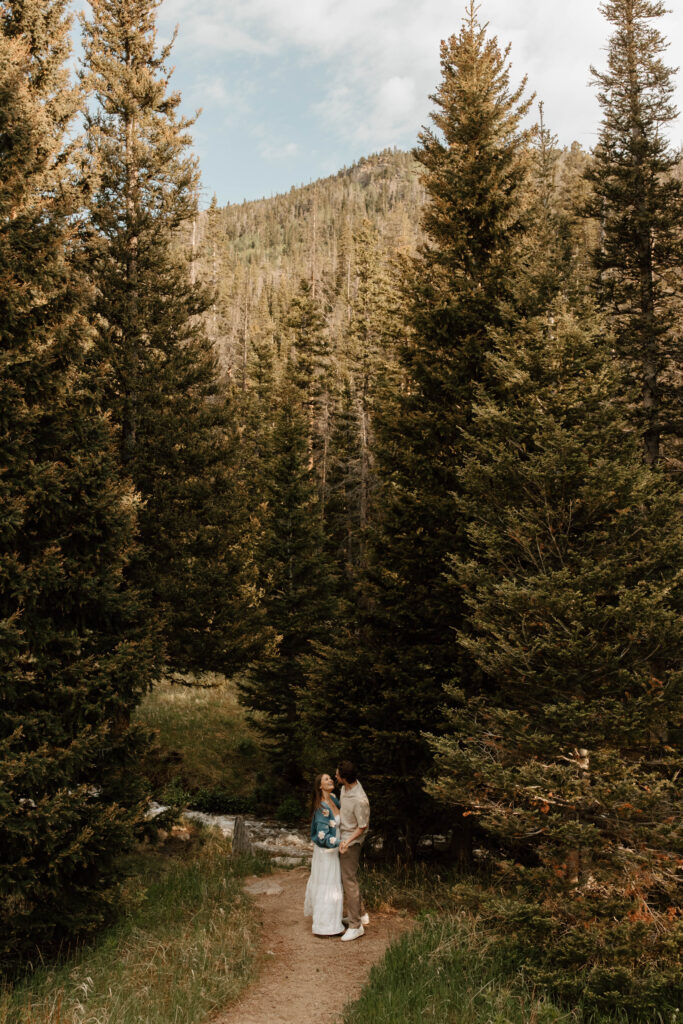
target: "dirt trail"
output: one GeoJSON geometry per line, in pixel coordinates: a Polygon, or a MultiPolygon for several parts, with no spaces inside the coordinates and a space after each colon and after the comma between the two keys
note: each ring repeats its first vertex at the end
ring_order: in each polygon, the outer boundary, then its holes
{"type": "Polygon", "coordinates": [[[214,1019],[213,1024],[332,1024],[339,1021],[344,1006],[359,995],[372,965],[381,960],[388,946],[411,926],[411,922],[395,914],[373,914],[364,936],[351,942],[342,943],[339,937],[315,937],[311,931],[311,920],[303,918],[303,900],[309,869],[305,867],[276,873],[261,879],[247,879],[245,889],[253,888],[254,905],[259,910],[262,933],[262,962],[259,977],[238,1002],[214,1019]]]}

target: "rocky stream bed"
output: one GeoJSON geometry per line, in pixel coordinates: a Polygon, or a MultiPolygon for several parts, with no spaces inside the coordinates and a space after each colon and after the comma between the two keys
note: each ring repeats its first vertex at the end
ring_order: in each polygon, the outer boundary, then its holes
{"type": "MultiPolygon", "coordinates": [[[[283,867],[291,867],[303,865],[311,861],[313,846],[306,831],[290,827],[284,827],[280,822],[242,817],[253,849],[268,854],[276,865],[283,867]]],[[[182,813],[183,818],[210,827],[219,829],[224,836],[232,838],[238,816],[226,814],[214,814],[189,810],[182,813]]],[[[149,817],[153,818],[170,809],[158,803],[151,803],[149,810],[149,817]]]]}

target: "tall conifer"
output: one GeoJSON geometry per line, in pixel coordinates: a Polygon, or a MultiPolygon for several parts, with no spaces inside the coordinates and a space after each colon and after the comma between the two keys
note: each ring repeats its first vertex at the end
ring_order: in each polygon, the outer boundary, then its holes
{"type": "Polygon", "coordinates": [[[310,454],[308,411],[301,395],[298,371],[287,365],[283,381],[276,387],[269,412],[272,424],[268,437],[260,439],[260,470],[263,475],[262,535],[258,550],[258,561],[263,577],[263,610],[274,640],[240,683],[243,702],[256,713],[256,724],[265,737],[272,755],[273,772],[279,783],[301,790],[304,778],[306,734],[303,718],[304,665],[316,642],[328,637],[333,626],[335,608],[333,579],[324,547],[320,501],[310,454]]]}
{"type": "Polygon", "coordinates": [[[533,168],[531,179],[532,194],[531,215],[517,282],[518,303],[527,316],[543,314],[559,293],[568,296],[574,304],[592,300],[593,276],[590,266],[590,248],[586,240],[586,233],[594,225],[581,216],[578,203],[572,193],[578,186],[586,192],[588,188],[581,171],[574,166],[581,153],[580,147],[566,153],[559,148],[557,138],[548,128],[544,119],[544,110],[542,102],[539,106],[539,120],[532,146],[533,168]]]}
{"type": "Polygon", "coordinates": [[[434,129],[423,129],[415,156],[423,167],[422,180],[428,196],[422,223],[428,240],[408,269],[404,300],[406,330],[397,350],[404,385],[378,410],[378,462],[383,485],[382,519],[375,548],[375,586],[354,684],[363,724],[354,741],[365,778],[386,795],[377,813],[386,834],[395,837],[402,831],[410,849],[422,829],[425,805],[421,782],[432,761],[421,732],[439,727],[444,683],[460,671],[455,629],[460,623],[460,596],[445,582],[445,557],[464,544],[464,523],[453,516],[451,492],[458,487],[457,469],[463,454],[462,431],[470,420],[475,382],[480,376],[490,328],[505,323],[514,315],[515,265],[526,224],[527,182],[529,173],[528,134],[520,127],[529,105],[523,98],[523,87],[511,87],[508,55],[478,22],[476,3],[471,2],[460,32],[441,44],[442,79],[435,95],[434,129]]]}
{"type": "Polygon", "coordinates": [[[327,481],[327,496],[324,527],[326,544],[343,577],[345,588],[352,593],[356,582],[357,572],[361,563],[363,542],[360,517],[363,483],[361,474],[362,458],[360,435],[356,404],[350,381],[347,381],[335,405],[333,419],[334,425],[330,436],[327,481]]]}
{"type": "Polygon", "coordinates": [[[161,0],[91,0],[92,19],[84,19],[84,82],[97,101],[87,118],[87,143],[98,185],[91,204],[93,231],[90,260],[97,289],[95,311],[101,351],[109,366],[109,399],[119,431],[121,459],[145,501],[140,516],[142,548],[135,575],[149,595],[163,625],[168,658],[179,669],[209,668],[230,673],[245,664],[258,645],[252,575],[243,553],[250,552],[249,525],[237,461],[236,420],[218,378],[217,365],[203,318],[212,298],[201,282],[195,282],[179,245],[178,230],[197,215],[198,169],[189,151],[191,121],[179,115],[180,95],[169,91],[171,44],[157,48],[156,17],[161,0]]]}
{"type": "Polygon", "coordinates": [[[472,556],[453,560],[455,583],[465,591],[468,613],[459,639],[492,685],[477,697],[452,687],[451,734],[433,742],[440,774],[432,790],[445,805],[466,805],[496,842],[523,858],[528,870],[518,872],[519,887],[496,912],[534,944],[545,935],[543,976],[574,999],[585,985],[596,1005],[664,1011],[676,970],[666,962],[677,885],[675,868],[682,837],[677,777],[680,755],[683,619],[683,504],[679,495],[641,462],[638,443],[614,397],[622,387],[609,336],[599,318],[576,319],[560,308],[553,316],[498,335],[466,438],[468,453],[461,470],[458,511],[467,523],[472,556]]]}
{"type": "Polygon", "coordinates": [[[136,500],[130,488],[121,482],[111,429],[99,406],[95,375],[89,364],[93,338],[85,316],[90,295],[73,259],[80,211],[66,135],[77,108],[77,96],[69,85],[67,0],[0,2],[0,467],[0,780],[0,964],[29,957],[64,938],[87,935],[109,915],[117,892],[117,856],[129,845],[139,816],[141,791],[135,767],[140,739],[127,723],[133,707],[150,682],[152,659],[145,618],[135,593],[123,581],[134,543],[136,500]]]}
{"type": "Polygon", "coordinates": [[[350,317],[339,359],[348,369],[336,397],[330,441],[326,527],[332,550],[340,559],[340,567],[352,589],[357,586],[361,574],[367,567],[367,552],[376,486],[376,473],[374,451],[374,419],[380,386],[387,392],[393,382],[388,351],[395,319],[392,313],[386,255],[381,250],[378,232],[366,219],[353,237],[354,258],[352,284],[350,291],[350,317]]]}
{"type": "Polygon", "coordinates": [[[311,456],[315,468],[320,500],[320,510],[323,515],[327,496],[327,487],[330,404],[330,363],[329,340],[322,309],[312,284],[306,279],[302,279],[298,290],[293,297],[283,324],[293,347],[288,363],[288,372],[292,381],[299,389],[308,419],[308,433],[311,456]]]}
{"type": "Polygon", "coordinates": [[[656,23],[667,11],[661,0],[607,0],[599,8],[615,30],[609,42],[607,70],[592,70],[603,114],[599,143],[587,174],[595,192],[587,211],[603,223],[602,244],[595,254],[603,306],[610,316],[618,339],[619,352],[641,391],[636,418],[643,435],[645,459],[652,466],[660,459],[662,437],[683,435],[680,375],[680,330],[675,321],[675,303],[681,298],[680,267],[683,260],[683,183],[672,174],[680,158],[666,138],[678,114],[672,98],[675,90],[675,70],[665,64],[664,55],[668,45],[656,23]]]}

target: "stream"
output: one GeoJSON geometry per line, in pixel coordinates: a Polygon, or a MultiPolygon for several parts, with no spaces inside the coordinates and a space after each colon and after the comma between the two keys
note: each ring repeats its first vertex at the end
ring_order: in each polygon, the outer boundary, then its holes
{"type": "MultiPolygon", "coordinates": [[[[284,826],[279,821],[250,818],[242,815],[252,846],[256,850],[269,854],[274,864],[284,867],[293,867],[309,863],[312,857],[313,847],[307,830],[284,826]]],[[[199,811],[188,810],[183,812],[182,818],[209,827],[218,828],[224,836],[232,838],[237,815],[207,813],[199,811]]],[[[453,834],[452,830],[444,835],[422,835],[417,846],[417,857],[428,858],[432,855],[446,852],[450,846],[453,834]]],[[[153,818],[170,808],[155,802],[149,804],[148,817],[153,818]]],[[[381,851],[383,845],[381,837],[371,838],[368,845],[375,851],[381,851]]],[[[474,856],[482,855],[484,851],[474,850],[474,856]]]]}
{"type": "MultiPolygon", "coordinates": [[[[273,863],[283,867],[298,866],[311,860],[313,847],[306,830],[284,827],[280,822],[255,819],[242,816],[254,849],[265,853],[272,857],[273,863]]],[[[182,816],[185,820],[199,823],[207,827],[218,828],[225,837],[232,837],[237,815],[214,814],[191,810],[183,812],[182,816]]],[[[168,810],[166,806],[153,802],[149,806],[148,817],[153,818],[168,810]]]]}

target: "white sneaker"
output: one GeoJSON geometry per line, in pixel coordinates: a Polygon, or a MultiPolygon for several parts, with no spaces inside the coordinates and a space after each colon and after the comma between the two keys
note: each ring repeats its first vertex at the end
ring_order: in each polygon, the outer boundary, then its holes
{"type": "MultiPolygon", "coordinates": [[[[361,925],[368,926],[370,922],[369,913],[365,913],[360,917],[361,925]]],[[[341,918],[342,924],[346,927],[348,927],[350,919],[345,916],[341,918]]]]}
{"type": "Polygon", "coordinates": [[[364,928],[362,924],[357,928],[348,928],[341,938],[341,941],[350,941],[358,938],[364,935],[364,928]]]}

